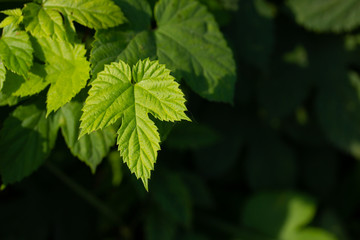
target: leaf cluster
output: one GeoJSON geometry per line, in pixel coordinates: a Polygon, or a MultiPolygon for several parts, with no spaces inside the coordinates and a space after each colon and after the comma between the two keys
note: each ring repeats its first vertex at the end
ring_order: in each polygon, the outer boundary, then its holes
{"type": "Polygon", "coordinates": [[[60,0],[44,0],[40,2],[26,3],[23,8],[2,11],[5,16],[0,25],[3,29],[0,41],[1,91],[2,105],[20,105],[11,115],[17,119],[19,127],[25,130],[21,133],[9,128],[13,125],[15,120],[10,117],[5,121],[0,149],[3,157],[0,161],[0,173],[5,184],[16,182],[29,175],[44,162],[54,145],[49,139],[56,139],[58,127],[60,128],[65,141],[73,154],[88,165],[93,173],[114,144],[116,135],[120,153],[124,161],[137,178],[141,178],[146,189],[160,149],[160,137],[158,129],[150,115],[161,121],[171,121],[190,120],[186,115],[185,99],[180,87],[168,69],[172,70],[178,81],[185,80],[188,87],[201,96],[210,100],[229,102],[233,100],[235,77],[235,65],[232,54],[212,15],[200,4],[191,0],[159,1],[154,7],[154,17],[152,13],[151,6],[147,1],[77,0],[72,2],[60,0]],[[34,135],[40,140],[29,142],[31,149],[40,149],[35,152],[20,151],[15,146],[8,152],[8,141],[11,134],[17,134],[13,144],[20,147],[34,135]],[[33,118],[36,111],[40,116],[37,122],[30,126],[24,123],[33,118]],[[54,130],[47,127],[46,132],[39,132],[40,127],[54,121],[54,130]],[[157,22],[154,30],[150,25],[152,19],[157,22]],[[84,33],[77,30],[81,25],[87,29],[84,33]],[[40,148],[41,144],[52,146],[45,149],[40,148]],[[46,109],[40,104],[46,102],[46,109]],[[81,40],[79,34],[84,34],[81,40]],[[45,111],[45,115],[39,113],[45,111]]]}
{"type": "MultiPolygon", "coordinates": [[[[256,0],[252,1],[236,0],[114,0],[123,15],[123,24],[106,28],[98,21],[86,27],[81,26],[85,21],[81,16],[64,18],[70,12],[61,8],[53,10],[61,16],[66,35],[64,51],[43,52],[41,48],[60,48],[56,41],[64,37],[60,30],[52,41],[35,41],[30,29],[26,31],[24,9],[21,16],[15,12],[2,24],[15,23],[29,36],[33,59],[26,81],[52,73],[50,83],[40,90],[42,84],[29,84],[19,90],[22,83],[8,65],[27,67],[27,57],[21,58],[19,62],[0,60],[0,104],[11,105],[0,108],[0,164],[1,177],[8,180],[27,171],[38,171],[17,184],[3,185],[0,192],[0,239],[75,239],[220,240],[345,240],[360,239],[359,222],[360,182],[360,127],[359,81],[360,49],[358,1],[325,0],[256,0]],[[62,106],[56,101],[47,109],[49,92],[56,82],[74,75],[80,83],[82,74],[68,61],[88,64],[86,85],[62,106]],[[52,65],[60,55],[62,64],[52,65]],[[93,175],[77,158],[89,165],[93,175]],[[34,92],[27,95],[20,94],[26,90],[34,92]],[[9,80],[18,84],[9,86],[9,80]],[[62,137],[56,136],[60,129],[62,137]]],[[[16,40],[17,34],[8,35],[16,40]]]]}

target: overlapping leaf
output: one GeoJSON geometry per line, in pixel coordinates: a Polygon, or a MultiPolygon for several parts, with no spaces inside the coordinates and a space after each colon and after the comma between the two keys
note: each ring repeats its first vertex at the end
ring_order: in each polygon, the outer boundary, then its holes
{"type": "Polygon", "coordinates": [[[0,24],[0,28],[3,28],[11,24],[17,25],[21,23],[23,19],[22,13],[21,9],[12,9],[8,10],[5,10],[0,12],[6,15],[8,15],[0,24]]]}
{"type": "Polygon", "coordinates": [[[91,168],[92,172],[95,172],[97,165],[101,163],[102,159],[107,155],[109,151],[111,146],[115,145],[115,133],[112,129],[108,128],[91,133],[89,135],[85,135],[79,139],[81,110],[84,104],[75,101],[67,104],[61,108],[62,122],[61,127],[62,133],[66,142],[72,153],[85,163],[91,168]]]}
{"type": "Polygon", "coordinates": [[[36,63],[35,62],[33,66],[30,70],[30,71],[26,77],[23,77],[19,76],[20,84],[18,88],[13,94],[15,96],[25,97],[26,96],[30,96],[38,93],[45,89],[50,83],[49,81],[46,81],[46,74],[44,65],[36,63]]]}
{"type": "Polygon", "coordinates": [[[157,47],[157,53],[160,62],[180,72],[189,86],[196,92],[202,96],[210,100],[228,102],[232,102],[234,94],[234,86],[236,78],[235,65],[231,50],[229,49],[223,36],[220,31],[214,18],[206,9],[206,8],[195,1],[185,0],[160,0],[155,7],[155,17],[159,28],[155,31],[157,47]]]}
{"type": "Polygon", "coordinates": [[[45,111],[33,104],[34,105],[21,106],[16,109],[5,122],[3,128],[0,132],[0,173],[5,184],[12,183],[19,181],[33,172],[42,164],[54,145],[57,136],[58,124],[56,117],[45,118],[45,111]]]}
{"type": "Polygon", "coordinates": [[[117,59],[117,57],[126,47],[128,43],[132,37],[133,32],[123,31],[117,31],[117,29],[112,29],[110,30],[101,30],[96,32],[95,36],[95,40],[92,45],[92,48],[90,60],[92,67],[92,72],[94,77],[96,77],[97,73],[103,70],[105,64],[109,64],[117,59]]]}
{"type": "Polygon", "coordinates": [[[66,31],[63,23],[63,19],[61,15],[58,11],[51,9],[44,8],[44,7],[34,3],[27,3],[23,10],[25,29],[30,32],[33,36],[40,37],[51,37],[55,36],[62,39],[66,39],[66,31]]]}
{"type": "Polygon", "coordinates": [[[149,31],[150,27],[152,13],[149,3],[145,0],[119,0],[115,2],[124,10],[125,16],[129,21],[125,27],[121,27],[97,31],[95,35],[95,39],[91,53],[90,60],[92,64],[92,70],[94,77],[100,71],[104,69],[104,65],[112,62],[116,60],[122,60],[131,65],[136,63],[139,59],[143,59],[148,57],[153,58],[156,54],[156,47],[153,33],[149,31]]]}
{"type": "Polygon", "coordinates": [[[333,32],[348,31],[353,29],[356,27],[360,26],[360,17],[358,13],[360,10],[360,2],[357,0],[349,0],[345,1],[341,0],[289,0],[288,3],[290,7],[294,12],[296,17],[297,22],[312,30],[321,31],[335,31],[333,32]]]}
{"type": "Polygon", "coordinates": [[[228,47],[212,15],[201,5],[195,1],[185,0],[176,0],[174,1],[162,0],[155,6],[155,16],[157,24],[157,28],[154,32],[149,29],[150,20],[149,5],[143,0],[137,0],[136,2],[124,0],[118,3],[128,7],[138,18],[143,19],[144,24],[140,24],[132,15],[126,16],[129,20],[131,25],[135,26],[136,32],[132,34],[128,34],[125,41],[121,41],[121,45],[116,43],[120,40],[116,36],[126,33],[119,29],[111,32],[102,31],[96,34],[94,46],[91,57],[95,74],[102,68],[104,64],[108,63],[117,56],[117,59],[123,60],[130,63],[135,63],[138,58],[153,57],[157,56],[160,62],[165,64],[171,69],[176,70],[176,74],[183,77],[189,86],[196,92],[207,99],[216,101],[231,102],[233,98],[235,79],[235,65],[231,51],[228,47]]]}
{"type": "Polygon", "coordinates": [[[119,7],[123,10],[125,16],[128,21],[127,23],[130,27],[132,29],[137,32],[149,29],[152,15],[152,10],[148,1],[146,0],[114,0],[119,7]]]}
{"type": "Polygon", "coordinates": [[[86,52],[84,46],[80,44],[73,45],[68,42],[60,40],[53,40],[49,38],[38,38],[42,50],[44,59],[47,64],[45,68],[46,72],[46,82],[50,82],[51,86],[48,92],[47,103],[47,114],[58,109],[72,99],[81,89],[85,87],[88,79],[90,70],[89,63],[84,56],[86,52]]]}
{"type": "Polygon", "coordinates": [[[121,10],[115,3],[110,0],[75,0],[71,1],[65,0],[46,0],[43,4],[44,8],[49,9],[54,9],[58,10],[62,13],[67,16],[71,19],[83,25],[91,28],[98,29],[107,28],[116,26],[125,22],[125,18],[121,10]]]}
{"type": "Polygon", "coordinates": [[[157,157],[157,152],[160,148],[160,136],[154,123],[148,116],[149,113],[160,120],[171,121],[190,120],[183,111],[186,111],[184,96],[174,78],[170,75],[170,71],[156,61],[151,61],[147,59],[137,63],[132,70],[129,65],[121,61],[106,66],[104,71],[100,72],[97,77],[92,83],[92,87],[89,92],[89,96],[86,101],[81,119],[81,132],[80,136],[103,128],[113,123],[119,119],[122,120],[121,126],[118,132],[118,142],[120,153],[132,172],[143,181],[145,188],[147,188],[148,179],[150,178],[150,172],[153,168],[157,157]]]}
{"type": "Polygon", "coordinates": [[[0,40],[0,57],[7,68],[12,71],[21,75],[26,75],[32,65],[33,57],[33,50],[28,34],[24,31],[17,30],[13,25],[9,25],[3,29],[3,34],[0,40]]]}
{"type": "Polygon", "coordinates": [[[47,87],[50,83],[45,80],[45,72],[44,65],[35,63],[26,76],[21,76],[12,72],[8,72],[6,76],[6,81],[4,85],[3,93],[9,96],[17,96],[21,97],[30,96],[36,94],[40,92],[47,87]]]}

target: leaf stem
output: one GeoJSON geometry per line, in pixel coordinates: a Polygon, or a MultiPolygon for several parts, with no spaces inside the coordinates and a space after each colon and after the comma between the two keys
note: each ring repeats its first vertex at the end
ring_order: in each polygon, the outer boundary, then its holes
{"type": "Polygon", "coordinates": [[[53,164],[49,162],[45,164],[49,171],[54,175],[66,185],[93,207],[98,210],[98,212],[102,214],[107,217],[114,222],[119,222],[119,219],[112,209],[111,209],[106,205],[98,198],[87,190],[82,186],[69,177],[56,166],[53,164]]]}

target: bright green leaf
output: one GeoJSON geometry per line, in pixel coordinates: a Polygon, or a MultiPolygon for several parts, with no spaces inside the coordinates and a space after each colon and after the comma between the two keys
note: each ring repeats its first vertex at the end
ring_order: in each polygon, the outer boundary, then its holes
{"type": "Polygon", "coordinates": [[[32,52],[33,54],[33,49],[28,35],[25,31],[21,31],[14,28],[13,25],[11,25],[4,28],[2,37],[0,39],[0,57],[7,68],[12,71],[21,75],[26,75],[32,65],[33,57],[32,52]]]}
{"type": "Polygon", "coordinates": [[[66,39],[66,31],[63,23],[63,19],[61,15],[58,11],[51,9],[47,9],[37,4],[33,3],[29,3],[25,5],[23,10],[24,16],[24,21],[25,29],[30,32],[33,36],[38,37],[51,37],[55,36],[61,39],[66,39]]]}
{"type": "Polygon", "coordinates": [[[52,116],[48,118],[45,118],[45,111],[34,105],[25,105],[17,108],[6,120],[3,127],[0,132],[0,173],[5,184],[17,182],[29,175],[39,167],[45,160],[55,143],[58,127],[58,122],[56,117],[52,116]]]}
{"type": "Polygon", "coordinates": [[[48,93],[47,102],[47,114],[58,109],[69,101],[86,86],[87,81],[89,78],[89,73],[90,69],[89,62],[86,60],[85,55],[86,51],[83,45],[79,44],[73,45],[67,42],[59,40],[53,40],[49,38],[39,38],[38,40],[43,52],[47,64],[45,68],[47,73],[46,78],[46,82],[50,82],[51,86],[48,93]]]}
{"type": "Polygon", "coordinates": [[[150,171],[153,170],[159,148],[160,138],[155,123],[149,119],[148,112],[160,120],[171,121],[190,120],[185,114],[186,109],[184,96],[179,87],[179,85],[170,74],[170,71],[156,61],[151,61],[147,59],[137,63],[131,70],[130,66],[122,61],[105,66],[105,70],[99,73],[97,78],[92,83],[92,87],[89,92],[89,96],[86,101],[81,119],[81,126],[82,130],[80,136],[103,128],[112,124],[120,118],[122,123],[118,133],[118,142],[120,153],[124,160],[128,165],[132,173],[142,180],[146,189],[148,180],[150,177],[150,171]]]}
{"type": "Polygon", "coordinates": [[[55,9],[66,15],[71,19],[83,25],[91,28],[98,29],[108,28],[116,26],[125,22],[125,18],[121,10],[115,3],[110,0],[75,0],[71,1],[65,0],[46,0],[43,4],[44,8],[49,9],[55,9]]]}
{"type": "Polygon", "coordinates": [[[18,8],[16,9],[10,9],[1,11],[1,13],[2,13],[9,16],[15,16],[19,17],[22,16],[22,10],[18,8]]]}
{"type": "Polygon", "coordinates": [[[61,129],[65,140],[72,153],[89,166],[94,174],[98,165],[109,152],[111,146],[115,145],[115,132],[108,128],[103,130],[99,130],[88,135],[85,135],[78,140],[80,129],[79,130],[80,124],[81,110],[84,104],[77,102],[70,102],[61,108],[62,118],[61,129]]]}
{"type": "Polygon", "coordinates": [[[360,10],[360,2],[357,0],[325,0],[288,0],[288,4],[295,14],[296,19],[298,23],[304,26],[309,29],[317,31],[327,32],[332,31],[334,32],[349,31],[359,26],[360,24],[360,17],[358,13],[360,10]]]}
{"type": "Polygon", "coordinates": [[[6,15],[8,15],[0,24],[0,28],[3,28],[11,24],[18,25],[22,22],[23,18],[21,9],[11,9],[9,10],[5,10],[0,12],[6,15]]]}
{"type": "Polygon", "coordinates": [[[235,63],[232,54],[214,18],[206,9],[206,8],[195,1],[187,0],[160,0],[155,7],[155,17],[159,28],[155,31],[157,47],[157,53],[160,62],[180,72],[189,86],[200,95],[210,100],[226,102],[233,102],[234,88],[236,78],[235,63]]]}

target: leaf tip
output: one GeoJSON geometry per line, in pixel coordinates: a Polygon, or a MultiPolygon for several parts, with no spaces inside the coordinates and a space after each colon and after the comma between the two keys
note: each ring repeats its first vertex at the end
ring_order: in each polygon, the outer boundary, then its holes
{"type": "Polygon", "coordinates": [[[192,121],[185,113],[184,116],[183,120],[187,121],[192,122],[192,121]]]}
{"type": "Polygon", "coordinates": [[[148,178],[144,177],[141,177],[141,179],[145,188],[146,191],[149,192],[148,189],[148,178]]]}
{"type": "Polygon", "coordinates": [[[79,141],[86,133],[87,135],[87,133],[84,129],[80,127],[80,132],[77,140],[79,141]]]}

